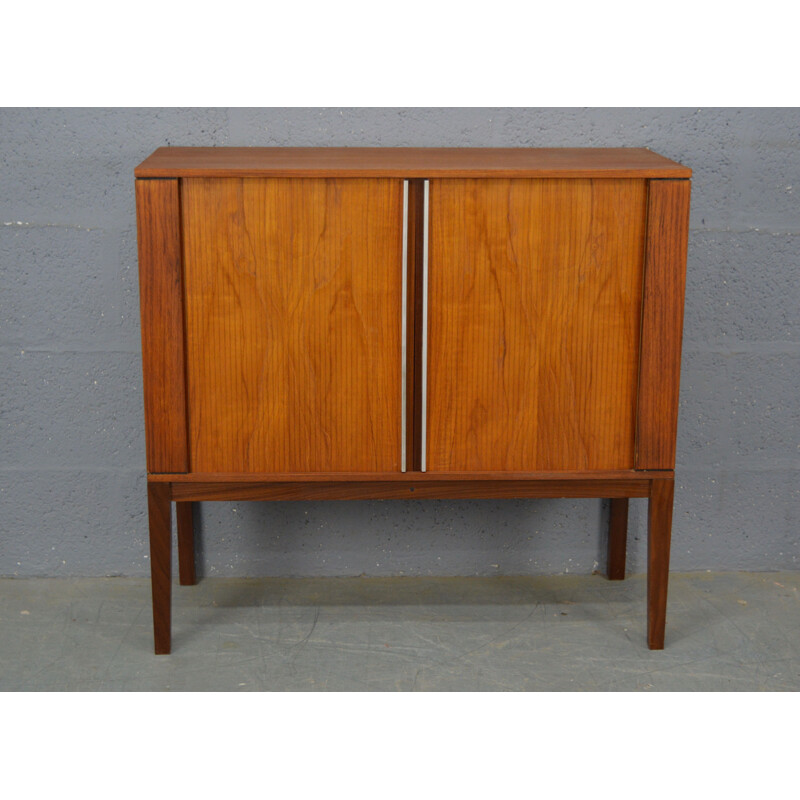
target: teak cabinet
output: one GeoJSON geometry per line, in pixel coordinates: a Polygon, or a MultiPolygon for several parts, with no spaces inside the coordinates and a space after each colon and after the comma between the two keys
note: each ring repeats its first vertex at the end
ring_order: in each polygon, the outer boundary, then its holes
{"type": "Polygon", "coordinates": [[[149,511],[155,651],[169,653],[171,607],[171,501],[177,502],[179,582],[195,583],[191,503],[206,500],[591,497],[611,498],[608,577],[624,578],[628,497],[649,497],[648,568],[648,645],[663,648],[668,573],[691,170],[645,149],[160,148],[135,170],[138,227],[149,511]]]}

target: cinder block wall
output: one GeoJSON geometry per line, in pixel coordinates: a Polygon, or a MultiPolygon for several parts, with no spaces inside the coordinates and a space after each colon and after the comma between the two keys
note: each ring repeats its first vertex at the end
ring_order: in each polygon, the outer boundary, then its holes
{"type": "MultiPolygon", "coordinates": [[[[793,569],[800,565],[800,237],[800,111],[796,109],[689,109],[102,109],[0,109],[0,415],[0,575],[33,576],[147,575],[148,571],[133,167],[160,145],[565,146],[644,146],[691,166],[694,172],[672,565],[675,570],[793,569]]],[[[607,505],[590,499],[531,501],[411,501],[261,504],[205,504],[199,511],[201,572],[207,575],[467,575],[588,572],[603,567],[607,505]]],[[[633,500],[631,510],[629,568],[640,573],[645,569],[645,501],[633,500]]]]}

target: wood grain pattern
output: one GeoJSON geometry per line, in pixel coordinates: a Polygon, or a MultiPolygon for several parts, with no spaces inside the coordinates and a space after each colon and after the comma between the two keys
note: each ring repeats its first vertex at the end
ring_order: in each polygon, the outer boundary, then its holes
{"type": "Polygon", "coordinates": [[[649,481],[640,477],[626,479],[592,480],[575,479],[531,480],[506,480],[496,478],[480,481],[465,481],[459,478],[432,480],[421,482],[413,480],[375,481],[283,481],[264,483],[252,481],[200,482],[173,482],[170,486],[173,499],[182,501],[219,500],[250,500],[265,501],[387,499],[467,499],[490,498],[542,498],[648,497],[649,481]]]}
{"type": "Polygon", "coordinates": [[[165,147],[157,150],[135,169],[136,177],[385,177],[417,179],[444,177],[568,177],[689,178],[691,169],[644,148],[265,148],[165,147]]]}
{"type": "Polygon", "coordinates": [[[640,373],[638,405],[636,466],[642,469],[670,469],[674,467],[677,431],[680,370],[689,221],[690,181],[650,181],[649,188],[647,241],[645,270],[640,373]]]}
{"type": "Polygon", "coordinates": [[[636,180],[464,180],[430,181],[430,218],[428,414],[428,471],[489,470],[584,470],[633,468],[635,412],[646,191],[645,182],[636,180]]]}
{"type": "Polygon", "coordinates": [[[409,148],[161,148],[137,169],[136,188],[141,283],[150,538],[155,651],[170,652],[172,559],[170,502],[177,502],[180,581],[195,582],[192,504],[197,501],[583,497],[611,498],[607,570],[611,579],[624,577],[628,497],[648,497],[648,646],[663,648],[669,565],[690,169],[643,149],[562,150],[409,148]],[[402,179],[409,180],[406,433],[407,473],[401,473],[402,179]],[[421,260],[424,243],[430,251],[429,317],[423,317],[421,260]],[[421,407],[422,320],[428,325],[427,410],[421,407]],[[423,243],[423,179],[430,179],[430,237],[423,243]],[[421,473],[421,420],[427,424],[427,473],[421,473]]]}
{"type": "Polygon", "coordinates": [[[625,576],[628,520],[629,503],[627,498],[613,498],[610,502],[607,566],[607,576],[609,580],[623,580],[625,576]]]}
{"type": "Polygon", "coordinates": [[[179,189],[177,180],[136,180],[137,221],[144,401],[147,468],[149,472],[183,473],[188,469],[183,330],[179,189]]]}
{"type": "Polygon", "coordinates": [[[400,470],[401,453],[401,346],[402,182],[385,180],[186,179],[183,190],[191,471],[269,472],[274,471],[400,470]]]}
{"type": "Polygon", "coordinates": [[[674,488],[674,479],[661,479],[651,481],[650,498],[648,504],[648,562],[647,585],[647,634],[649,649],[663,649],[664,645],[669,568],[674,488]]]}
{"type": "Polygon", "coordinates": [[[152,601],[155,654],[169,654],[171,647],[171,587],[172,555],[170,485],[166,483],[147,483],[152,601]]]}

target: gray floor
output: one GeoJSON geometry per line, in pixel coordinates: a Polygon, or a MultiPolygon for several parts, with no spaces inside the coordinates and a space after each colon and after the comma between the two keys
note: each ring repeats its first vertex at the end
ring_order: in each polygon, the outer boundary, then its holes
{"type": "Polygon", "coordinates": [[[611,583],[600,575],[523,578],[364,579],[206,579],[194,587],[175,587],[173,598],[173,654],[153,656],[148,580],[138,579],[0,579],[0,689],[7,691],[106,691],[393,690],[474,691],[511,690],[580,691],[775,691],[800,689],[800,572],[770,573],[696,573],[671,575],[666,650],[652,653],[645,646],[644,577],[637,576],[611,583]]]}

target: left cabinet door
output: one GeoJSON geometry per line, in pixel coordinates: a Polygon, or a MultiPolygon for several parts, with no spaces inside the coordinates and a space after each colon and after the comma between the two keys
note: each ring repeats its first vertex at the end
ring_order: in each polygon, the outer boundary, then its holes
{"type": "Polygon", "coordinates": [[[181,181],[187,394],[190,468],[192,472],[274,473],[399,471],[401,467],[403,181],[398,180],[289,178],[188,178],[181,181]]]}

